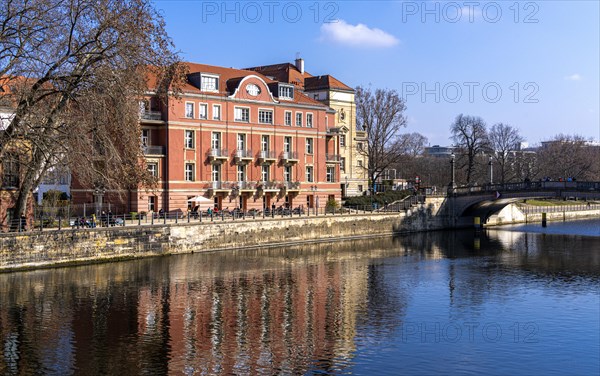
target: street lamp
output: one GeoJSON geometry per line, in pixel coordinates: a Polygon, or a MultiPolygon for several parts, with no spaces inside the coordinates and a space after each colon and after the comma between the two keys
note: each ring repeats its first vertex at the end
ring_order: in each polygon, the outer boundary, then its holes
{"type": "Polygon", "coordinates": [[[493,183],[493,159],[491,155],[489,157],[489,167],[490,185],[494,184],[493,183]]]}
{"type": "Polygon", "coordinates": [[[100,186],[97,185],[94,190],[93,196],[94,195],[95,196],[96,208],[96,216],[99,216],[102,209],[103,203],[103,196],[105,195],[106,191],[104,187],[100,186]]]}
{"type": "Polygon", "coordinates": [[[449,191],[451,191],[456,187],[455,180],[455,154],[453,153],[452,152],[450,161],[451,169],[451,181],[449,185],[449,191]]]}

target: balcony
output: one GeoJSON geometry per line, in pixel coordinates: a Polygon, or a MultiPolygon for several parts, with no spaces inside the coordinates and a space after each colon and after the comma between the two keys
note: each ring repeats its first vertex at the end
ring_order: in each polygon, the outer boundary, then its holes
{"type": "Polygon", "coordinates": [[[282,152],[280,157],[281,157],[282,162],[285,164],[294,164],[299,162],[298,155],[298,153],[296,152],[282,152]]]}
{"type": "Polygon", "coordinates": [[[289,181],[283,181],[281,185],[281,189],[285,190],[288,193],[300,192],[300,182],[296,181],[295,182],[289,181]]]}
{"type": "Polygon", "coordinates": [[[326,163],[333,163],[338,164],[336,163],[341,163],[341,159],[340,155],[336,154],[330,154],[326,153],[326,163]]]}
{"type": "Polygon", "coordinates": [[[212,192],[213,194],[220,193],[228,193],[233,189],[233,185],[231,182],[221,181],[214,181],[209,183],[211,184],[208,189],[208,190],[212,192]]]}
{"type": "Polygon", "coordinates": [[[240,193],[254,193],[257,189],[257,183],[255,182],[244,181],[241,181],[234,183],[236,188],[238,189],[240,193]]]}
{"type": "Polygon", "coordinates": [[[266,163],[272,163],[276,161],[277,160],[276,153],[277,152],[268,150],[266,151],[260,151],[257,156],[259,162],[266,163]]]}
{"type": "Polygon", "coordinates": [[[256,188],[264,193],[279,193],[280,189],[280,187],[278,183],[274,181],[267,181],[263,182],[260,182],[256,188]]]}
{"type": "Polygon", "coordinates": [[[355,139],[359,141],[366,141],[367,139],[367,132],[363,130],[357,130],[355,134],[355,139]]]}
{"type": "Polygon", "coordinates": [[[147,123],[164,124],[164,121],[162,117],[162,112],[158,111],[152,111],[146,110],[140,112],[140,118],[143,122],[147,123]]]}
{"type": "Polygon", "coordinates": [[[142,149],[144,155],[149,156],[163,156],[166,154],[166,150],[165,146],[162,146],[153,145],[149,146],[143,146],[142,149]]]}
{"type": "Polygon", "coordinates": [[[248,150],[236,149],[234,153],[234,157],[235,159],[238,163],[247,162],[251,162],[253,159],[252,151],[248,150]]]}
{"type": "Polygon", "coordinates": [[[207,154],[208,159],[215,162],[221,162],[226,161],[229,159],[228,150],[224,149],[214,148],[210,148],[207,154]]]}

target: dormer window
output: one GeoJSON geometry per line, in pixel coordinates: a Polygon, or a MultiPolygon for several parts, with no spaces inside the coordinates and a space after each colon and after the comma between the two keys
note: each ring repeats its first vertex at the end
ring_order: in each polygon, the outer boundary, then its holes
{"type": "Polygon", "coordinates": [[[293,100],[294,96],[294,91],[293,86],[288,86],[279,84],[279,97],[280,99],[284,99],[293,100]]]}
{"type": "Polygon", "coordinates": [[[218,92],[219,89],[218,84],[219,80],[219,76],[218,75],[214,75],[202,74],[201,77],[201,90],[204,91],[214,92],[218,92]]]}

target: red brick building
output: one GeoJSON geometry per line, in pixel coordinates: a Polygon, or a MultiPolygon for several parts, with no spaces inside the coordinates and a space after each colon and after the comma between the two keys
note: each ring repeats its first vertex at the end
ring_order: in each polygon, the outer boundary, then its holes
{"type": "MultiPolygon", "coordinates": [[[[327,106],[308,97],[296,85],[277,81],[257,72],[191,63],[186,63],[190,70],[180,98],[169,97],[165,104],[150,95],[141,105],[142,144],[148,169],[158,178],[159,184],[152,190],[140,189],[127,195],[129,201],[124,210],[142,212],[164,210],[171,213],[185,211],[194,205],[188,200],[199,195],[212,201],[199,206],[204,210],[213,204],[221,209],[229,208],[260,209],[274,205],[306,208],[325,207],[327,200],[341,200],[337,134],[333,129],[335,112],[327,106]]],[[[74,201],[92,202],[92,190],[72,188],[74,201]]],[[[107,192],[106,202],[112,196],[107,192]]]]}

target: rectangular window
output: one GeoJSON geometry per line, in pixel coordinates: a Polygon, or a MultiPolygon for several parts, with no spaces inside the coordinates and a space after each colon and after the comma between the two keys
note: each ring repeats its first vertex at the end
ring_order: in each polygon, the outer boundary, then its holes
{"type": "Polygon", "coordinates": [[[158,177],[158,164],[156,163],[147,163],[147,169],[150,174],[154,177],[158,177]]]}
{"type": "Polygon", "coordinates": [[[218,76],[214,76],[202,75],[201,78],[201,90],[204,91],[211,91],[213,92],[218,91],[218,76]]]}
{"type": "Polygon", "coordinates": [[[287,86],[279,85],[279,98],[284,99],[293,99],[294,95],[292,86],[287,86]]]}
{"type": "Polygon", "coordinates": [[[311,166],[306,166],[306,181],[309,182],[313,182],[313,167],[311,166]]]}
{"type": "Polygon", "coordinates": [[[270,149],[270,137],[267,135],[262,135],[261,138],[261,151],[269,151],[270,149]]]}
{"type": "Polygon", "coordinates": [[[194,131],[192,130],[185,130],[185,148],[192,149],[194,148],[194,131]]]}
{"type": "Polygon", "coordinates": [[[339,142],[340,146],[341,146],[345,147],[346,145],[346,136],[344,135],[340,135],[339,138],[339,142]]]}
{"type": "Polygon", "coordinates": [[[149,145],[150,143],[150,130],[148,129],[142,129],[141,142],[143,147],[145,147],[149,145]]]}
{"type": "Polygon", "coordinates": [[[208,105],[206,104],[199,104],[199,118],[202,119],[207,119],[208,117],[208,105]]]}
{"type": "Polygon", "coordinates": [[[156,196],[149,196],[148,199],[148,211],[152,211],[152,212],[156,211],[156,196]]]}
{"type": "Polygon", "coordinates": [[[245,150],[246,144],[246,134],[238,134],[237,137],[237,149],[240,150],[245,150]]]}
{"type": "Polygon", "coordinates": [[[213,105],[213,120],[221,120],[221,106],[219,105],[213,105]]]}
{"type": "Polygon", "coordinates": [[[185,166],[185,180],[188,181],[194,181],[194,164],[190,163],[186,163],[185,166]]]}
{"type": "Polygon", "coordinates": [[[246,181],[246,165],[238,165],[237,168],[237,180],[240,182],[246,181]]]}
{"type": "Polygon", "coordinates": [[[292,148],[291,146],[292,142],[292,137],[288,136],[286,136],[285,138],[284,136],[284,140],[283,151],[286,152],[291,152],[292,148]]]}
{"type": "Polygon", "coordinates": [[[268,124],[272,124],[273,122],[273,112],[268,110],[259,110],[259,123],[268,124]]]}
{"type": "Polygon", "coordinates": [[[357,163],[359,167],[363,167],[363,161],[361,160],[357,160],[357,163]]]}
{"type": "Polygon", "coordinates": [[[290,111],[286,111],[285,114],[284,125],[287,126],[291,126],[292,120],[292,113],[290,111]]]}
{"type": "Polygon", "coordinates": [[[314,150],[313,143],[313,138],[306,138],[306,154],[313,154],[314,150]]]}
{"type": "Polygon", "coordinates": [[[194,103],[186,102],[185,105],[185,117],[188,118],[194,118],[194,103]]]}
{"type": "Polygon", "coordinates": [[[362,142],[358,142],[357,145],[357,149],[358,151],[362,151],[363,149],[363,144],[362,142]]]}
{"type": "Polygon", "coordinates": [[[309,113],[307,113],[306,116],[306,127],[311,128],[313,127],[313,114],[309,113]]]}
{"type": "Polygon", "coordinates": [[[335,168],[333,167],[327,167],[326,172],[326,181],[329,182],[335,182],[335,168]]]}
{"type": "Polygon", "coordinates": [[[213,164],[212,167],[211,177],[213,182],[217,182],[220,181],[221,171],[221,165],[219,164],[213,164]]]}
{"type": "Polygon", "coordinates": [[[345,172],[345,157],[340,157],[340,170],[341,172],[345,172]]]}
{"type": "Polygon", "coordinates": [[[234,119],[235,121],[244,122],[249,122],[249,117],[250,109],[248,108],[244,108],[236,107],[234,110],[234,119]]]}
{"type": "Polygon", "coordinates": [[[292,167],[290,166],[284,166],[284,181],[289,182],[291,181],[292,173],[292,167]]]}
{"type": "Polygon", "coordinates": [[[263,182],[265,182],[269,181],[270,175],[270,165],[262,165],[261,170],[261,178],[263,182]]]}
{"type": "Polygon", "coordinates": [[[301,128],[302,124],[302,113],[296,113],[296,126],[300,126],[301,128]]]}
{"type": "Polygon", "coordinates": [[[218,132],[214,132],[212,133],[211,142],[211,148],[216,149],[220,149],[221,142],[220,144],[221,137],[221,134],[218,132]]]}
{"type": "Polygon", "coordinates": [[[360,193],[361,192],[363,191],[363,185],[358,185],[358,189],[360,193]]]}
{"type": "Polygon", "coordinates": [[[2,186],[7,187],[18,187],[20,183],[20,171],[19,160],[17,156],[13,154],[8,154],[3,158],[2,163],[3,174],[2,179],[2,186]]]}

